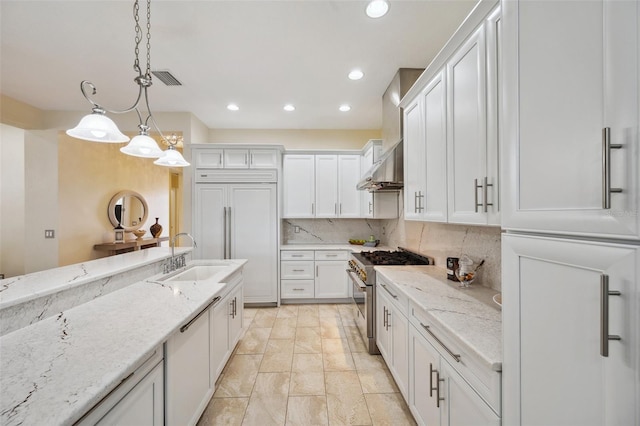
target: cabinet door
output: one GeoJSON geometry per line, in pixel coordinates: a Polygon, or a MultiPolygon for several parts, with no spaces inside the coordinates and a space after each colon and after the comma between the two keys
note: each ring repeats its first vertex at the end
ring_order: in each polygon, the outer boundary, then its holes
{"type": "Polygon", "coordinates": [[[548,2],[524,2],[504,2],[504,53],[503,57],[506,103],[502,109],[506,115],[501,118],[505,131],[503,156],[506,177],[502,214],[504,227],[512,229],[540,230],[547,232],[636,239],[640,238],[640,180],[638,138],[639,117],[638,104],[638,3],[634,1],[548,2]],[[610,129],[610,143],[622,145],[620,149],[605,149],[605,128],[610,129]],[[622,192],[610,194],[611,206],[605,206],[607,187],[621,188],[622,192]],[[611,174],[611,182],[606,186],[607,169],[611,174]],[[610,166],[606,167],[606,156],[610,152],[610,166]]]}
{"type": "Polygon", "coordinates": [[[225,254],[224,242],[225,240],[225,218],[226,196],[226,186],[215,184],[195,184],[194,230],[197,246],[194,250],[194,259],[225,259],[225,254]]]}
{"type": "Polygon", "coordinates": [[[195,158],[195,164],[196,168],[223,168],[223,149],[197,149],[199,150],[194,150],[193,154],[195,158]]]}
{"type": "MultiPolygon", "coordinates": [[[[501,420],[499,416],[494,412],[491,409],[454,368],[451,367],[446,361],[442,360],[440,366],[440,375],[446,379],[441,384],[441,393],[445,399],[441,402],[442,412],[442,425],[459,426],[474,426],[478,425],[489,426],[500,426],[501,420]]],[[[553,422],[545,424],[555,424],[553,422]]]]}
{"type": "Polygon", "coordinates": [[[487,216],[485,212],[483,200],[487,199],[487,203],[491,203],[494,195],[491,187],[486,189],[475,187],[483,184],[486,173],[487,154],[486,149],[486,90],[485,45],[484,28],[481,27],[464,43],[447,64],[448,114],[448,222],[454,223],[487,224],[487,216]],[[485,198],[485,190],[489,191],[485,198]]]}
{"type": "Polygon", "coordinates": [[[313,155],[299,155],[285,155],[283,161],[283,217],[294,218],[313,218],[315,211],[315,159],[313,155]]]}
{"type": "Polygon", "coordinates": [[[405,210],[404,215],[406,220],[422,220],[422,213],[423,199],[425,192],[424,182],[425,178],[424,145],[423,114],[423,103],[422,96],[418,96],[418,98],[404,109],[404,136],[403,140],[404,148],[404,181],[405,210]]]}
{"type": "Polygon", "coordinates": [[[391,307],[388,319],[388,326],[390,330],[390,347],[392,354],[392,365],[389,367],[397,384],[399,389],[406,400],[408,399],[408,379],[409,371],[408,350],[409,346],[408,333],[408,319],[395,307],[391,307]]]}
{"type": "Polygon", "coordinates": [[[254,169],[273,168],[278,168],[278,150],[256,149],[251,149],[249,154],[250,158],[250,168],[254,169]]]}
{"type": "Polygon", "coordinates": [[[166,405],[167,425],[195,425],[198,419],[204,410],[213,392],[213,385],[210,380],[210,347],[209,310],[202,315],[185,330],[177,332],[166,341],[166,405]]]}
{"type": "Polygon", "coordinates": [[[388,310],[391,304],[383,290],[378,287],[375,293],[376,313],[375,317],[376,323],[376,343],[381,354],[389,366],[392,362],[390,344],[390,332],[388,326],[388,310]]]}
{"type": "Polygon", "coordinates": [[[510,366],[503,371],[504,424],[539,424],[622,425],[637,423],[639,350],[638,339],[639,312],[638,271],[640,264],[640,250],[637,246],[505,235],[502,246],[503,282],[511,284],[503,288],[503,302],[504,365],[510,366]],[[620,340],[604,340],[609,355],[604,354],[601,340],[602,336],[620,336],[620,340]],[[602,294],[607,280],[609,291],[620,295],[602,294]]]}
{"type": "Polygon", "coordinates": [[[229,312],[227,303],[229,298],[226,298],[212,307],[210,314],[210,330],[211,334],[210,341],[211,364],[210,369],[211,378],[210,378],[212,386],[214,385],[221,372],[224,367],[227,357],[230,354],[228,328],[229,312]]]}
{"type": "Polygon", "coordinates": [[[231,169],[244,169],[249,168],[249,149],[224,149],[224,167],[231,169]]]}
{"type": "Polygon", "coordinates": [[[344,261],[315,261],[316,272],[315,283],[315,298],[345,298],[349,297],[349,280],[346,271],[348,264],[344,261]]]}
{"type": "Polygon", "coordinates": [[[360,179],[360,155],[338,155],[338,216],[342,218],[356,218],[360,217],[360,192],[355,188],[360,179]]]}
{"type": "Polygon", "coordinates": [[[246,301],[250,303],[258,303],[277,302],[277,292],[278,244],[277,225],[278,221],[276,184],[230,184],[229,195],[230,207],[231,211],[229,224],[231,237],[230,251],[231,258],[244,259],[250,260],[243,268],[244,288],[244,296],[246,301]]]}
{"type": "Polygon", "coordinates": [[[424,197],[420,199],[423,217],[426,221],[447,222],[447,149],[446,126],[446,89],[444,72],[440,72],[427,86],[423,93],[424,117],[424,129],[425,181],[425,188],[424,197]]]}
{"type": "Polygon", "coordinates": [[[316,218],[334,218],[338,216],[338,155],[315,155],[315,171],[316,175],[315,180],[316,184],[315,195],[315,202],[316,206],[315,215],[316,218]]]}
{"type": "Polygon", "coordinates": [[[229,310],[229,350],[232,352],[242,335],[244,326],[243,314],[244,310],[243,287],[240,286],[233,291],[228,302],[229,310]]]}
{"type": "Polygon", "coordinates": [[[95,425],[139,425],[164,426],[164,364],[161,362],[150,372],[121,400],[101,419],[95,425]]]}
{"type": "Polygon", "coordinates": [[[417,423],[422,426],[436,426],[440,425],[440,410],[436,405],[436,392],[430,388],[436,386],[436,375],[434,371],[438,371],[439,367],[439,354],[425,338],[423,338],[413,325],[409,327],[409,348],[410,354],[409,358],[410,366],[409,371],[410,375],[409,380],[409,407],[417,423]]]}

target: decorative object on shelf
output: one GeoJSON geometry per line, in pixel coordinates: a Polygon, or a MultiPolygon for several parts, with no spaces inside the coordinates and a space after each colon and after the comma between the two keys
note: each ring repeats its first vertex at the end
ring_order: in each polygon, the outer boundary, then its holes
{"type": "Polygon", "coordinates": [[[464,254],[459,259],[458,263],[459,267],[455,270],[455,274],[458,279],[462,288],[468,288],[470,284],[474,282],[477,276],[477,272],[480,267],[485,263],[483,259],[478,265],[474,267],[474,261],[464,254]]]}
{"type": "MultiPolygon", "coordinates": [[[[133,9],[135,25],[135,57],[133,68],[138,74],[134,80],[139,87],[139,92],[134,104],[129,108],[122,110],[110,110],[103,107],[90,98],[86,88],[91,88],[91,95],[95,95],[97,90],[94,84],[87,80],[81,81],[80,88],[83,95],[92,105],[92,113],[82,118],[80,122],[75,128],[67,130],[68,135],[77,138],[94,142],[121,143],[128,142],[129,138],[120,131],[115,123],[104,114],[108,112],[118,114],[136,111],[139,121],[139,134],[132,139],[128,145],[119,150],[125,154],[145,158],[158,158],[153,164],[172,167],[185,167],[190,165],[175,148],[176,143],[165,137],[159,128],[151,112],[147,89],[152,85],[152,73],[150,67],[150,28],[150,0],[147,0],[146,21],[146,35],[144,36],[139,21],[139,0],[135,0],[133,9]],[[151,124],[160,135],[160,137],[170,146],[164,153],[155,141],[148,134],[151,124]],[[146,68],[144,74],[140,66],[139,55],[139,48],[142,38],[146,38],[146,68]],[[140,105],[144,95],[144,106],[147,113],[144,120],[140,105]]],[[[157,71],[152,72],[162,80],[157,71]]]]}
{"type": "Polygon", "coordinates": [[[360,239],[350,239],[349,242],[350,244],[355,245],[361,245],[365,244],[366,240],[360,239]]]}
{"type": "Polygon", "coordinates": [[[146,230],[140,229],[139,229],[132,232],[137,238],[138,239],[142,239],[142,238],[146,232],[146,230]]]}
{"type": "Polygon", "coordinates": [[[124,239],[125,231],[123,227],[118,223],[117,227],[114,228],[114,234],[115,238],[114,242],[117,243],[124,243],[124,239]]]}
{"type": "Polygon", "coordinates": [[[158,238],[161,234],[163,229],[162,225],[158,224],[159,218],[157,217],[155,218],[156,222],[152,225],[150,227],[150,231],[152,235],[154,238],[158,238]]]}

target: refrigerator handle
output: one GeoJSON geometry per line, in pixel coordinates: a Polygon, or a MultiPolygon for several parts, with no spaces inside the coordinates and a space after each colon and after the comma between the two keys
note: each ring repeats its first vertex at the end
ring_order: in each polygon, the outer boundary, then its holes
{"type": "Polygon", "coordinates": [[[232,228],[231,217],[232,219],[231,211],[231,207],[227,207],[228,214],[227,227],[228,237],[227,235],[228,249],[228,259],[232,258],[232,244],[231,237],[232,239],[232,234],[231,230],[232,228]]]}
{"type": "Polygon", "coordinates": [[[223,257],[225,259],[227,259],[227,207],[223,207],[223,219],[224,223],[223,228],[223,257]]]}

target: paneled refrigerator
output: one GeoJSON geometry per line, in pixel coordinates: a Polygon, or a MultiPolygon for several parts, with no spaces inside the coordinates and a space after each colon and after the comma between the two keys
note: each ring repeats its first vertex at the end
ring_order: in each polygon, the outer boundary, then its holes
{"type": "Polygon", "coordinates": [[[502,270],[504,354],[503,371],[503,422],[508,425],[640,425],[640,291],[640,248],[639,49],[640,1],[503,1],[501,130],[502,191],[502,270]]]}

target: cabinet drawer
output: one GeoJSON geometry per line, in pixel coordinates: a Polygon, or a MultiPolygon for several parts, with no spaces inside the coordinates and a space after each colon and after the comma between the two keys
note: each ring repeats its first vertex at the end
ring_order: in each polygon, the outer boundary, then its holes
{"type": "Polygon", "coordinates": [[[281,250],[281,260],[314,260],[314,252],[310,250],[306,251],[281,250]]]}
{"type": "Polygon", "coordinates": [[[349,252],[342,250],[315,250],[315,260],[349,260],[349,252]]]}
{"type": "Polygon", "coordinates": [[[314,279],[314,261],[281,261],[281,279],[314,279]]]}
{"type": "Polygon", "coordinates": [[[409,302],[408,298],[405,294],[398,290],[397,286],[378,273],[376,273],[377,292],[381,292],[379,291],[385,292],[389,299],[395,306],[398,309],[402,312],[402,314],[408,317],[409,307],[409,302]]]}
{"type": "Polygon", "coordinates": [[[314,298],[314,280],[281,280],[281,298],[314,298]]]}
{"type": "Polygon", "coordinates": [[[409,320],[422,337],[432,345],[441,355],[487,403],[496,413],[501,413],[501,374],[481,364],[479,360],[471,353],[465,350],[456,342],[454,338],[432,321],[421,308],[411,303],[409,320]],[[459,355],[459,363],[445,348],[449,349],[453,354],[459,355]],[[429,326],[429,331],[425,328],[429,326]]]}

